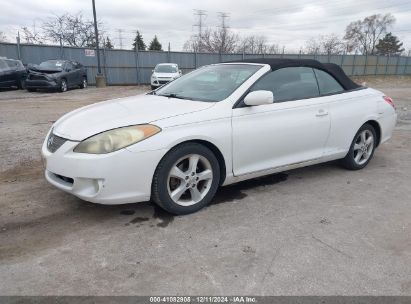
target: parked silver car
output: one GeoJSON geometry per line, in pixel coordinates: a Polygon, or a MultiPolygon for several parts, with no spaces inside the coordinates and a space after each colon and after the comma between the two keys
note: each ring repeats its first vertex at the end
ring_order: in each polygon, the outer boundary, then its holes
{"type": "Polygon", "coordinates": [[[179,70],[179,69],[177,64],[173,63],[160,63],[162,64],[157,64],[151,76],[151,89],[155,89],[181,76],[183,71],[179,70]]]}

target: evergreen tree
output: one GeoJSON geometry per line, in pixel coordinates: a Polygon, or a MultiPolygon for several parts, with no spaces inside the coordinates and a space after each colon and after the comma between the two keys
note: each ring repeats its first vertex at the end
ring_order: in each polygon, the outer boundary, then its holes
{"type": "Polygon", "coordinates": [[[139,31],[137,31],[136,34],[136,36],[132,45],[134,47],[131,49],[136,50],[136,46],[138,46],[138,50],[142,51],[146,50],[146,46],[144,42],[143,38],[139,31]]]}
{"type": "Polygon", "coordinates": [[[149,48],[149,50],[160,51],[162,51],[162,46],[158,40],[157,36],[155,35],[153,39],[150,43],[149,48]]]}
{"type": "Polygon", "coordinates": [[[388,33],[383,37],[384,38],[379,40],[378,44],[377,45],[376,44],[377,54],[382,55],[399,55],[404,51],[404,47],[402,49],[403,43],[398,40],[398,38],[390,33],[388,33]]]}
{"type": "Polygon", "coordinates": [[[108,37],[107,37],[104,44],[104,48],[109,49],[113,49],[114,47],[112,43],[111,42],[110,38],[108,37]]]}

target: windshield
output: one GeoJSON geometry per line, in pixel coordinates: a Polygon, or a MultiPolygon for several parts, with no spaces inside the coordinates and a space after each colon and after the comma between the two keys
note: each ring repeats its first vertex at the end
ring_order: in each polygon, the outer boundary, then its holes
{"type": "Polygon", "coordinates": [[[158,95],[184,99],[189,99],[201,101],[217,102],[223,100],[232,94],[239,86],[259,69],[262,67],[259,65],[235,64],[222,64],[218,65],[212,65],[203,67],[177,79],[154,92],[158,95]]]}
{"type": "Polygon", "coordinates": [[[157,65],[155,68],[155,72],[160,73],[177,73],[177,67],[174,65],[157,65]]]}
{"type": "Polygon", "coordinates": [[[4,71],[9,69],[8,64],[7,66],[6,62],[1,59],[0,60],[0,71],[4,71]]]}
{"type": "Polygon", "coordinates": [[[64,61],[58,60],[48,60],[50,61],[46,61],[39,64],[39,67],[43,69],[60,70],[62,70],[64,65],[64,61]]]}
{"type": "Polygon", "coordinates": [[[5,61],[7,65],[11,68],[18,68],[23,67],[22,63],[20,61],[14,60],[7,60],[5,61]]]}

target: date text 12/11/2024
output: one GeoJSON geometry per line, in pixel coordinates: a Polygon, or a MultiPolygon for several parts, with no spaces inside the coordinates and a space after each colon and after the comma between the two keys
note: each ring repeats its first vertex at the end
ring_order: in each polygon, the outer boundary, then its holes
{"type": "Polygon", "coordinates": [[[161,297],[150,297],[150,303],[255,303],[257,302],[255,297],[243,296],[229,296],[231,297],[223,296],[199,296],[195,297],[185,296],[163,296],[161,297]]]}

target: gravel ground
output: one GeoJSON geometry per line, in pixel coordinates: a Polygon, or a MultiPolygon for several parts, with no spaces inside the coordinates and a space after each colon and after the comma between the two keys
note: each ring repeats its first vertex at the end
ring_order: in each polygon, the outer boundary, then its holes
{"type": "Polygon", "coordinates": [[[43,178],[40,150],[45,134],[53,122],[68,111],[97,101],[145,92],[149,87],[110,87],[103,89],[74,90],[64,93],[29,93],[22,91],[0,91],[0,295],[168,295],[197,294],[208,295],[231,294],[266,295],[411,295],[411,186],[411,93],[410,78],[367,78],[368,85],[382,90],[394,99],[399,113],[399,121],[392,139],[378,149],[373,160],[364,170],[353,172],[341,169],[333,162],[282,173],[221,188],[211,206],[195,214],[173,217],[155,207],[150,202],[117,206],[104,206],[87,203],[52,187],[43,178]]]}

